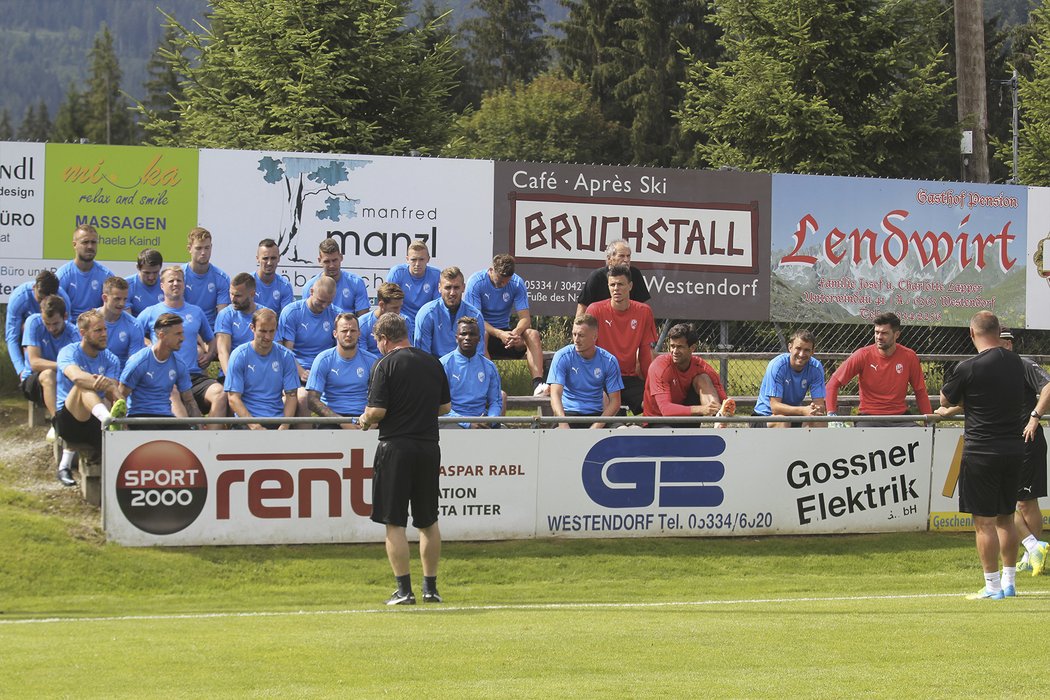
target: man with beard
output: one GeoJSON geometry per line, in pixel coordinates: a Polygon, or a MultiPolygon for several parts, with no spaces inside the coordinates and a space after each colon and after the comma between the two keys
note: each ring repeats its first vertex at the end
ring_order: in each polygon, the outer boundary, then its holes
{"type": "MultiPolygon", "coordinates": [[[[20,388],[25,398],[46,408],[53,417],[56,411],[57,355],[63,347],[78,342],[77,328],[67,320],[66,305],[61,297],[52,294],[41,301],[41,312],[30,316],[26,321],[21,342],[26,360],[26,365],[20,378],[20,388]]],[[[49,440],[53,440],[53,434],[49,434],[49,440]]]]}
{"type": "Polygon", "coordinates": [[[223,374],[227,374],[229,358],[233,350],[254,339],[250,326],[257,307],[255,289],[256,280],[251,274],[241,272],[231,280],[229,291],[230,305],[220,311],[216,319],[215,333],[217,354],[223,374]]]}
{"type": "Polygon", "coordinates": [[[470,316],[483,323],[481,311],[463,300],[465,286],[463,274],[458,267],[452,266],[441,271],[439,289],[440,297],[425,304],[420,310],[415,319],[415,333],[413,345],[439,358],[454,350],[457,346],[456,339],[456,324],[461,317],[470,316]]]}
{"type": "Polygon", "coordinates": [[[344,256],[339,244],[335,239],[327,238],[319,244],[318,262],[323,270],[303,285],[302,300],[309,299],[311,289],[320,278],[327,277],[335,283],[335,290],[332,303],[341,309],[353,312],[358,316],[368,312],[370,305],[366,286],[362,278],[355,274],[341,269],[344,256]]]}
{"type": "Polygon", "coordinates": [[[70,301],[69,313],[75,320],[83,311],[100,307],[103,284],[113,273],[102,264],[95,262],[98,244],[98,234],[95,228],[84,223],[76,228],[73,235],[74,259],[60,267],[56,273],[61,287],[67,294],[70,301]]]}
{"type": "MultiPolygon", "coordinates": [[[[859,376],[860,414],[864,416],[889,416],[904,415],[907,411],[907,393],[910,384],[921,414],[928,415],[933,411],[919,360],[915,352],[897,342],[901,332],[901,323],[896,314],[887,311],[874,319],[874,344],[855,351],[835,372],[826,386],[827,415],[836,415],[839,388],[849,383],[854,377],[859,376]]],[[[876,419],[855,421],[858,427],[888,427],[910,424],[876,419]]]]}
{"type": "MultiPolygon", "coordinates": [[[[185,341],[184,323],[182,317],[174,313],[162,313],[153,324],[152,330],[153,344],[130,356],[120,377],[120,391],[126,403],[124,410],[128,417],[144,418],[151,417],[174,417],[171,396],[177,394],[185,416],[199,417],[201,413],[191,390],[192,384],[189,368],[178,353],[185,341]]],[[[142,426],[128,425],[132,429],[161,429],[156,426],[142,426]]],[[[164,427],[175,430],[174,425],[164,427]]]]}
{"type": "Polygon", "coordinates": [[[294,354],[301,385],[297,395],[298,417],[310,416],[306,386],[315,359],[322,351],[334,347],[335,317],[344,310],[332,304],[336,291],[336,284],[330,277],[322,275],[312,287],[307,298],[290,303],[280,315],[277,339],[294,354]]]}
{"type": "Polygon", "coordinates": [[[350,421],[340,424],[343,429],[358,429],[358,417],[365,408],[369,381],[372,368],[379,357],[364,348],[358,318],[353,313],[343,312],[336,317],[334,335],[336,346],[320,353],[315,359],[306,387],[310,411],[314,414],[327,417],[351,417],[350,421]]]}
{"type": "Polygon", "coordinates": [[[79,316],[77,326],[81,338],[79,343],[72,343],[62,348],[58,354],[57,411],[53,419],[56,432],[67,444],[61,456],[57,475],[60,482],[67,486],[75,486],[71,470],[76,452],[69,448],[69,444],[88,444],[101,453],[102,421],[108,421],[112,403],[121,398],[119,390],[120,367],[118,358],[107,349],[107,327],[102,312],[90,309],[79,316]]]}
{"type": "Polygon", "coordinates": [[[138,272],[125,278],[129,286],[128,302],[131,315],[136,317],[146,308],[163,301],[163,292],[160,287],[159,278],[160,272],[163,266],[163,257],[161,251],[151,248],[146,248],[139,252],[136,265],[138,272]]]}
{"type": "Polygon", "coordinates": [[[256,305],[273,309],[279,316],[283,309],[294,300],[294,293],[290,282],[284,277],[276,273],[277,267],[280,263],[281,257],[279,246],[273,239],[267,238],[259,242],[256,255],[257,269],[254,274],[255,286],[255,294],[254,301],[256,305]]]}
{"type": "MultiPolygon", "coordinates": [[[[697,332],[688,324],[677,324],[668,331],[667,342],[668,352],[657,357],[649,367],[643,400],[644,415],[657,417],[668,416],[717,416],[727,398],[717,372],[705,361],[694,354],[698,341],[697,332]]],[[[649,423],[649,427],[657,427],[657,423],[649,423]]]]}
{"type": "MultiPolygon", "coordinates": [[[[452,408],[450,416],[501,416],[504,411],[504,397],[501,387],[501,380],[498,370],[492,361],[476,351],[481,337],[477,319],[465,315],[457,321],[457,349],[439,358],[449,383],[452,408]]],[[[488,428],[497,424],[464,422],[457,424],[463,428],[488,428]]]]}
{"type": "Polygon", "coordinates": [[[214,328],[217,314],[230,303],[228,292],[230,284],[230,278],[224,271],[210,263],[213,247],[212,235],[208,230],[201,227],[194,227],[189,233],[187,247],[191,259],[183,265],[186,301],[204,310],[210,327],[214,328]]]}
{"type": "MultiPolygon", "coordinates": [[[[291,351],[279,344],[274,343],[278,319],[273,310],[265,307],[256,310],[252,318],[251,327],[254,337],[251,342],[241,345],[231,353],[224,389],[229,397],[229,405],[237,417],[248,418],[294,417],[297,411],[297,393],[299,382],[295,360],[291,351]]],[[[265,426],[259,423],[251,423],[248,428],[255,430],[274,429],[283,430],[289,427],[287,423],[265,426]]]]}
{"type": "Polygon", "coordinates": [[[55,273],[49,270],[43,270],[38,273],[33,281],[20,284],[10,295],[6,311],[5,326],[5,336],[8,353],[17,376],[21,376],[26,367],[26,362],[21,343],[25,323],[29,316],[40,312],[40,303],[45,297],[56,294],[63,298],[67,309],[70,305],[68,296],[60,287],[55,273]]]}

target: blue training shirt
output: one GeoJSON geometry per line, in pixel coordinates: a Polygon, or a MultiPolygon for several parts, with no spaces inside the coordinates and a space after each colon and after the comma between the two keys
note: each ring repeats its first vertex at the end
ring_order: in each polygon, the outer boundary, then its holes
{"type": "Polygon", "coordinates": [[[236,348],[254,339],[254,334],[250,327],[252,315],[235,309],[231,304],[218,313],[214,330],[216,334],[223,333],[231,336],[231,351],[236,348]]]}
{"type": "Polygon", "coordinates": [[[152,347],[146,347],[133,354],[125,365],[120,377],[120,382],[132,390],[127,400],[128,416],[145,415],[172,416],[171,403],[171,387],[177,387],[179,393],[189,390],[192,386],[189,368],[182,359],[173,353],[163,363],[158,360],[152,347]]]}
{"type": "Polygon", "coordinates": [[[107,347],[118,359],[122,369],[130,356],[145,346],[145,335],[134,317],[126,312],[122,312],[116,321],[112,322],[106,321],[107,333],[107,347]]]}
{"type": "Polygon", "coordinates": [[[192,374],[198,374],[202,372],[198,364],[197,339],[199,335],[205,342],[210,342],[215,336],[203,310],[195,305],[187,303],[176,309],[161,303],[147,308],[137,317],[137,321],[145,336],[149,337],[152,342],[157,342],[153,327],[158,317],[165,313],[174,313],[183,319],[183,324],[185,339],[177,353],[192,374]]]}
{"type": "MultiPolygon", "coordinates": [[[[17,375],[21,376],[26,368],[26,363],[22,349],[21,341],[25,322],[31,315],[40,313],[40,308],[33,291],[34,281],[30,281],[17,286],[9,297],[5,322],[5,338],[9,355],[17,375]]],[[[67,311],[71,306],[68,294],[60,287],[57,294],[66,302],[67,311]]]]}
{"type": "MultiPolygon", "coordinates": [[[[450,415],[467,416],[500,416],[502,412],[501,377],[494,363],[479,351],[472,357],[466,357],[458,348],[440,358],[449,383],[452,407],[450,415]]],[[[463,423],[466,428],[470,423],[463,423]]]]}
{"type": "Polygon", "coordinates": [[[69,312],[69,318],[76,319],[85,311],[99,307],[102,303],[102,292],[104,280],[114,275],[109,269],[100,263],[94,262],[90,270],[85,273],[80,270],[73,261],[69,261],[56,271],[60,286],[68,295],[70,301],[69,312]]]}
{"type": "Polygon", "coordinates": [[[466,283],[464,300],[482,311],[487,322],[496,328],[506,330],[510,328],[510,313],[529,309],[529,301],[525,281],[515,273],[504,287],[497,287],[493,284],[487,270],[482,270],[472,275],[466,283]]]}
{"type": "Polygon", "coordinates": [[[189,263],[184,263],[182,267],[185,281],[185,302],[199,307],[204,310],[210,326],[214,327],[217,315],[217,305],[229,305],[231,301],[229,292],[230,282],[229,276],[217,266],[210,264],[207,271],[203,274],[199,275],[193,272],[189,263]]]}
{"type": "Polygon", "coordinates": [[[790,367],[790,353],[783,353],[768,363],[759,391],[759,396],[754,411],[754,415],[772,416],[770,397],[778,397],[783,403],[793,406],[801,406],[808,392],[813,399],[825,397],[825,385],[824,370],[820,361],[812,357],[800,373],[795,371],[790,367]]]}
{"type": "MultiPolygon", "coordinates": [[[[76,327],[67,320],[62,332],[57,337],[52,335],[47,329],[39,312],[30,316],[26,321],[21,341],[23,348],[32,346],[40,348],[40,357],[46,360],[57,361],[58,351],[70,344],[80,342],[80,336],[76,327]]],[[[27,359],[20,379],[30,375],[32,370],[27,359]]]]}
{"type": "Polygon", "coordinates": [[[152,285],[145,285],[137,273],[124,278],[129,284],[128,295],[128,304],[132,316],[136,317],[149,306],[163,302],[164,296],[160,286],[159,275],[157,282],[152,285]]]}
{"type": "Polygon", "coordinates": [[[321,352],[316,358],[306,385],[307,390],[316,391],[321,394],[321,401],[336,413],[347,416],[359,416],[364,410],[372,367],[378,359],[378,355],[365,350],[359,345],[354,358],[347,360],[340,355],[336,347],[321,352]]]}
{"type": "Polygon", "coordinates": [[[245,407],[253,417],[280,417],[284,414],[283,393],[287,391],[296,391],[300,386],[295,360],[290,350],[275,342],[266,356],[259,355],[250,343],[239,346],[231,354],[224,386],[226,392],[240,394],[245,407]]]}
{"type": "MultiPolygon", "coordinates": [[[[120,366],[118,358],[107,349],[103,349],[96,357],[92,358],[84,351],[80,342],[76,342],[63,347],[59,352],[57,358],[57,382],[56,393],[57,399],[56,410],[62,410],[69,393],[73,387],[73,382],[65,374],[66,367],[74,365],[91,374],[105,376],[114,380],[118,380],[120,376],[120,366]]],[[[104,398],[104,394],[98,393],[99,398],[104,398]]]]}
{"type": "Polygon", "coordinates": [[[256,272],[254,276],[256,285],[254,299],[256,305],[272,309],[279,315],[287,305],[294,301],[294,293],[290,282],[281,275],[275,274],[273,282],[269,284],[264,283],[256,272]]]}
{"type": "Polygon", "coordinates": [[[484,319],[480,310],[465,301],[462,301],[453,318],[441,297],[423,305],[415,320],[415,329],[413,345],[439,358],[458,348],[455,337],[456,323],[460,317],[469,316],[476,318],[480,328],[484,328],[484,319]]]}
{"type": "Polygon", "coordinates": [[[603,410],[603,392],[609,394],[624,389],[618,362],[612,354],[600,347],[595,348],[597,354],[589,360],[582,357],[572,344],[557,350],[552,360],[547,380],[547,384],[559,384],[563,386],[562,402],[564,411],[586,415],[600,415],[603,410]]]}
{"type": "MultiPolygon", "coordinates": [[[[362,278],[355,274],[345,271],[341,271],[337,284],[336,291],[332,304],[353,313],[360,313],[370,308],[370,303],[367,288],[362,278]]],[[[325,273],[321,272],[313,277],[304,284],[302,295],[302,300],[306,300],[309,296],[312,285],[325,273]]]]}
{"type": "Polygon", "coordinates": [[[278,341],[289,340],[293,342],[292,351],[296,360],[303,369],[309,370],[316,356],[322,351],[335,346],[334,330],[336,316],[343,311],[332,303],[318,315],[311,311],[306,300],[298,300],[287,306],[281,314],[276,335],[278,341]]]}
{"type": "MultiPolygon", "coordinates": [[[[373,329],[378,318],[375,311],[371,311],[358,318],[361,335],[359,342],[365,346],[368,351],[378,356],[379,352],[377,344],[373,335],[373,329]]],[[[398,316],[405,322],[407,330],[407,337],[410,342],[414,339],[414,331],[415,325],[413,319],[401,312],[398,316]]]]}
{"type": "Polygon", "coordinates": [[[419,278],[412,277],[407,263],[402,263],[391,268],[386,277],[386,282],[397,284],[405,295],[402,310],[403,314],[414,320],[422,307],[427,303],[440,297],[440,270],[431,266],[426,266],[423,276],[419,278]]]}

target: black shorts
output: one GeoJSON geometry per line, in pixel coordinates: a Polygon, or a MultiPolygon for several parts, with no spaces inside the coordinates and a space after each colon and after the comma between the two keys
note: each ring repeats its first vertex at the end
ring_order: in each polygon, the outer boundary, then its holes
{"type": "MultiPolygon", "coordinates": [[[[503,343],[497,336],[488,336],[487,341],[487,345],[489,357],[493,360],[500,359],[523,359],[526,355],[526,348],[524,344],[519,348],[506,348],[503,343]]],[[[505,331],[510,329],[501,329],[505,331]]]]}
{"type": "Polygon", "coordinates": [[[623,376],[622,380],[624,387],[621,391],[621,408],[620,415],[626,415],[623,408],[629,409],[632,415],[642,415],[643,411],[643,401],[645,384],[641,378],[634,376],[623,376]]]}
{"type": "Polygon", "coordinates": [[[1025,443],[1025,452],[1023,464],[1020,474],[1017,501],[1023,501],[1036,499],[1047,496],[1047,444],[1043,430],[1039,428],[1036,432],[1034,441],[1025,443]]]}
{"type": "Polygon", "coordinates": [[[407,526],[409,508],[411,504],[412,524],[419,530],[435,524],[438,519],[439,478],[440,470],[440,448],[438,442],[406,438],[379,441],[374,462],[371,521],[403,527],[407,526]]]}
{"type": "Polygon", "coordinates": [[[208,390],[211,386],[219,382],[206,374],[201,374],[195,373],[191,375],[191,392],[202,414],[208,414],[209,404],[205,398],[208,390]]]}
{"type": "Polygon", "coordinates": [[[86,421],[79,421],[63,407],[53,418],[52,423],[58,436],[68,444],[87,444],[101,452],[102,432],[102,427],[98,418],[93,415],[86,421]]]}
{"type": "Polygon", "coordinates": [[[1012,515],[1016,507],[1019,478],[1023,460],[1023,455],[981,454],[969,453],[964,447],[959,480],[959,511],[977,516],[990,517],[1012,515]]]}
{"type": "Polygon", "coordinates": [[[45,406],[43,395],[43,388],[39,380],[40,372],[32,372],[20,381],[20,389],[24,397],[28,400],[40,406],[45,406]]]}
{"type": "MultiPolygon", "coordinates": [[[[585,414],[577,412],[566,411],[564,416],[571,417],[588,417],[593,415],[596,423],[601,416],[590,414],[585,414]]],[[[568,424],[571,429],[590,429],[591,423],[578,422],[573,422],[568,424]]]]}

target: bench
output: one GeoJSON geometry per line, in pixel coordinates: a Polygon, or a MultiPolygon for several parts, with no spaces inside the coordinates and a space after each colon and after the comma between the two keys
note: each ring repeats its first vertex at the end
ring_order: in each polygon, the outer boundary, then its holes
{"type": "Polygon", "coordinates": [[[91,505],[100,507],[102,498],[102,468],[101,455],[92,445],[72,443],[66,443],[60,438],[56,436],[53,446],[53,454],[56,466],[59,464],[63,450],[68,449],[75,451],[77,455],[75,463],[80,473],[79,484],[82,496],[91,505]]]}

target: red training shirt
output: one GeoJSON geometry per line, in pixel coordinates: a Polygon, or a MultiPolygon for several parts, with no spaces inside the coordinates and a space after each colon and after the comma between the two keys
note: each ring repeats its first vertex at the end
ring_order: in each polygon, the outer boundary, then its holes
{"type": "Polygon", "coordinates": [[[652,352],[651,347],[658,339],[650,306],[631,300],[626,311],[617,311],[612,308],[610,299],[592,303],[587,307],[586,313],[593,315],[599,322],[597,345],[608,351],[617,358],[622,376],[638,376],[645,379],[652,360],[652,352]]]}
{"type": "Polygon", "coordinates": [[[904,415],[907,411],[907,399],[909,383],[914,392],[920,412],[927,415],[933,412],[919,360],[915,352],[897,343],[893,355],[884,358],[875,345],[870,345],[857,350],[835,371],[826,387],[826,403],[828,412],[836,412],[839,387],[845,385],[854,377],[859,375],[860,413],[864,415],[904,415]]]}
{"type": "Polygon", "coordinates": [[[688,367],[683,371],[679,370],[668,353],[659,356],[653,360],[648,372],[643,399],[643,414],[647,416],[691,416],[690,407],[684,403],[696,376],[706,374],[711,380],[720,400],[724,401],[727,396],[716,370],[700,357],[692,354],[688,367]]]}

